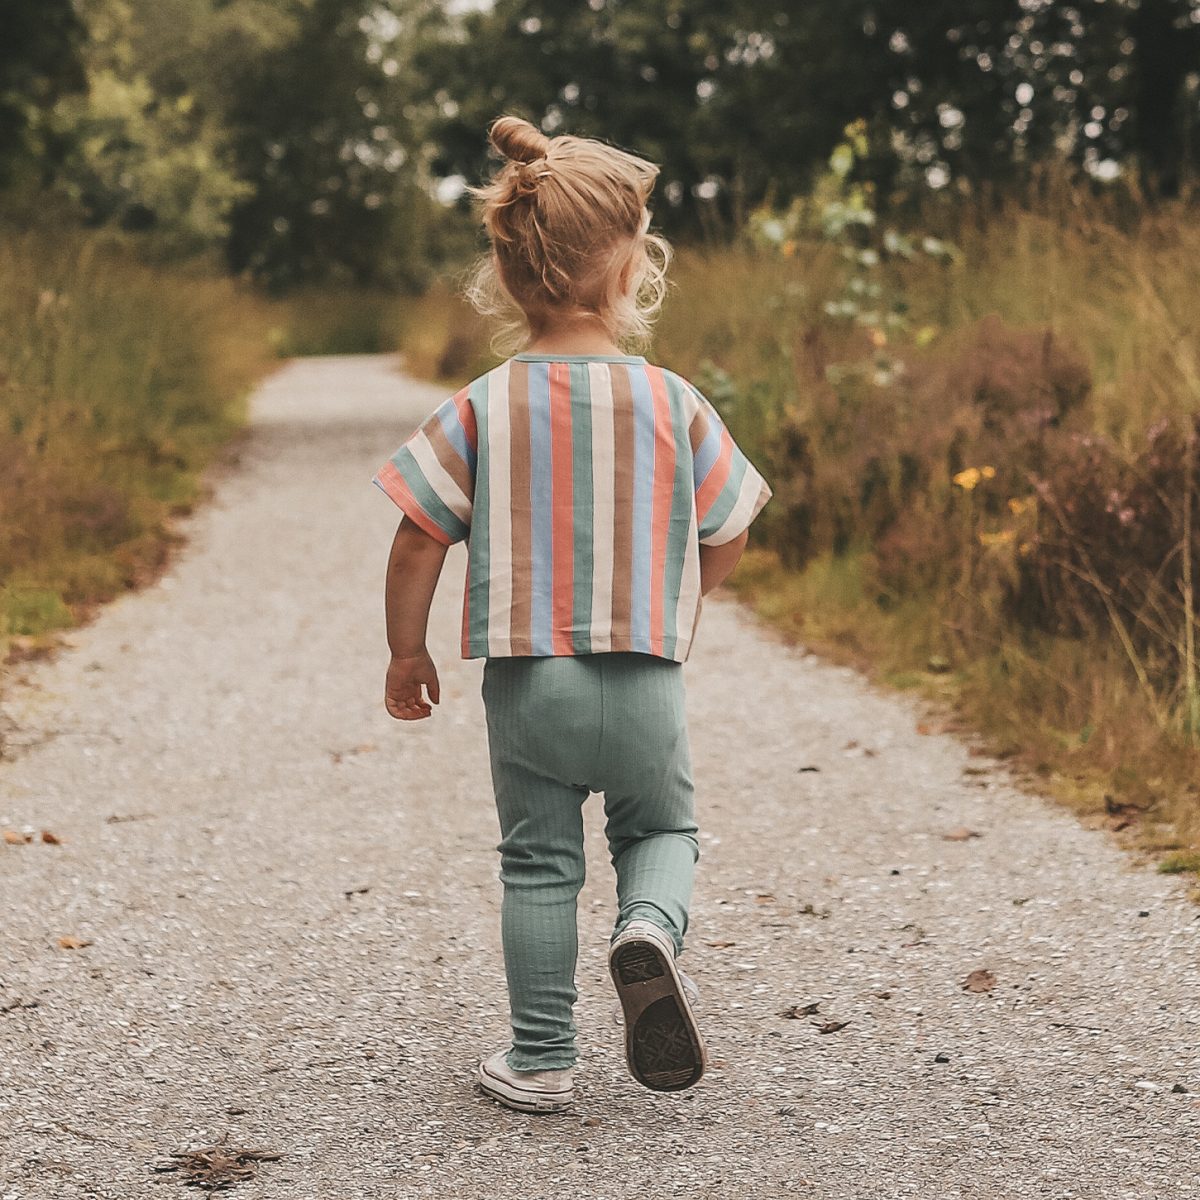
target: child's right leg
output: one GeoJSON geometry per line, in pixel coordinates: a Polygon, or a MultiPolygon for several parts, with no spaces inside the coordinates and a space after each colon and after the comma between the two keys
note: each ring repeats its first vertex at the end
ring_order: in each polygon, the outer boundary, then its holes
{"type": "Polygon", "coordinates": [[[703,1075],[706,1050],[688,998],[688,986],[674,961],[683,946],[698,850],[681,665],[643,654],[608,654],[603,661],[603,731],[598,776],[604,791],[609,845],[617,875],[618,915],[608,961],[623,1013],[627,1061],[632,1075],[648,1089],[672,1091],[691,1087],[703,1075]]]}
{"type": "Polygon", "coordinates": [[[606,654],[602,663],[604,733],[599,774],[605,795],[606,833],[617,878],[618,910],[614,938],[633,920],[647,919],[668,933],[678,954],[682,950],[699,850],[681,664],[640,654],[606,654]]]}

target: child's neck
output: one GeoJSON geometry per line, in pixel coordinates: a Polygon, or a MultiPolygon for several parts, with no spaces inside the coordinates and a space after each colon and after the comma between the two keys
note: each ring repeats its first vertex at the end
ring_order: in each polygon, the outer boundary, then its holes
{"type": "Polygon", "coordinates": [[[524,349],[524,353],[549,355],[621,355],[622,351],[613,340],[606,328],[595,318],[586,318],[575,322],[566,322],[534,331],[524,349]]]}

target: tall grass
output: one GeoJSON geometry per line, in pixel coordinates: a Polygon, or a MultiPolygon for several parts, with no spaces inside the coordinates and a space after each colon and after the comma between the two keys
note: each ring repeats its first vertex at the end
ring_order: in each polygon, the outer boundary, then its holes
{"type": "Polygon", "coordinates": [[[195,502],[202,469],[238,426],[249,385],[271,364],[268,306],[229,280],[198,270],[159,271],[132,261],[128,252],[76,234],[24,233],[0,242],[0,651],[13,638],[31,638],[72,623],[94,605],[155,574],[170,542],[169,519],[195,502]]]}
{"type": "MultiPolygon", "coordinates": [[[[940,697],[1050,790],[1113,828],[1137,829],[1144,845],[1185,849],[1200,842],[1200,758],[1195,646],[1200,520],[1198,332],[1193,279],[1200,233],[1187,210],[1163,210],[1117,227],[1093,206],[1073,201],[1052,214],[1019,209],[941,219],[959,252],[955,259],[888,259],[874,276],[905,316],[894,326],[868,328],[827,314],[826,304],[844,294],[847,267],[838,247],[819,241],[788,243],[783,252],[743,247],[681,252],[673,272],[675,286],[657,332],[652,356],[691,377],[708,394],[775,488],[775,498],[756,525],[752,552],[735,578],[746,596],[789,634],[891,681],[940,697]]],[[[474,350],[455,351],[463,367],[484,357],[484,337],[444,290],[407,318],[407,339],[423,342],[417,366],[435,361],[439,331],[473,331],[474,350]]]]}

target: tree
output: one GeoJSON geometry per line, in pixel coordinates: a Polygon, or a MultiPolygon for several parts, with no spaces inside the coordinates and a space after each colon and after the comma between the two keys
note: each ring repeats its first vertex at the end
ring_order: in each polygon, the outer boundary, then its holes
{"type": "Polygon", "coordinates": [[[53,153],[52,143],[41,135],[41,118],[61,96],[85,88],[85,79],[80,55],[85,29],[70,0],[0,0],[0,123],[0,183],[9,182],[17,158],[31,159],[53,153]]]}
{"type": "Polygon", "coordinates": [[[361,284],[416,281],[423,264],[421,237],[430,215],[431,201],[418,185],[405,106],[410,97],[400,74],[405,68],[400,46],[408,30],[400,12],[375,0],[315,0],[299,19],[295,36],[264,57],[257,71],[234,82],[229,117],[234,130],[238,173],[253,191],[235,208],[227,253],[232,267],[264,279],[277,289],[312,280],[342,279],[361,284]]]}
{"type": "Polygon", "coordinates": [[[83,56],[88,90],[60,101],[53,116],[60,141],[70,148],[56,173],[57,185],[77,203],[88,224],[114,224],[133,231],[153,230],[171,252],[188,252],[221,242],[227,232],[227,220],[233,204],[249,195],[252,188],[237,177],[227,126],[227,87],[234,76],[255,70],[255,61],[293,32],[298,2],[269,6],[257,0],[79,0],[89,35],[83,56]]]}

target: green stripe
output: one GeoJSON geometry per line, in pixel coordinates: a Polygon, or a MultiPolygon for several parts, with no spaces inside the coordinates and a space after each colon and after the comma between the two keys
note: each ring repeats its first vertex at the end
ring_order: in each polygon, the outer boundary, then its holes
{"type": "Polygon", "coordinates": [[[574,497],[573,532],[573,630],[572,643],[575,653],[582,654],[591,652],[590,630],[593,575],[593,497],[590,375],[586,363],[572,362],[570,366],[570,399],[572,406],[573,493],[574,497]]]}
{"type": "Polygon", "coordinates": [[[473,503],[472,528],[469,546],[469,570],[470,574],[468,648],[472,655],[487,655],[489,624],[490,527],[488,430],[487,419],[488,375],[484,375],[472,383],[468,396],[474,411],[478,432],[475,489],[473,503]]]}
{"type": "Polygon", "coordinates": [[[725,521],[737,500],[749,462],[735,445],[730,466],[730,474],[717,498],[702,523],[699,532],[701,538],[716,532],[725,521]]]}
{"type": "Polygon", "coordinates": [[[694,486],[691,449],[684,409],[684,392],[671,375],[664,371],[675,443],[675,473],[666,549],[664,589],[664,631],[663,652],[668,657],[675,657],[678,638],[676,619],[685,561],[689,547],[689,536],[694,498],[694,486]]]}
{"type": "Polygon", "coordinates": [[[463,540],[469,531],[467,525],[447,507],[427,480],[420,466],[408,447],[404,445],[392,458],[393,464],[401,475],[425,513],[452,539],[463,540]]]}

